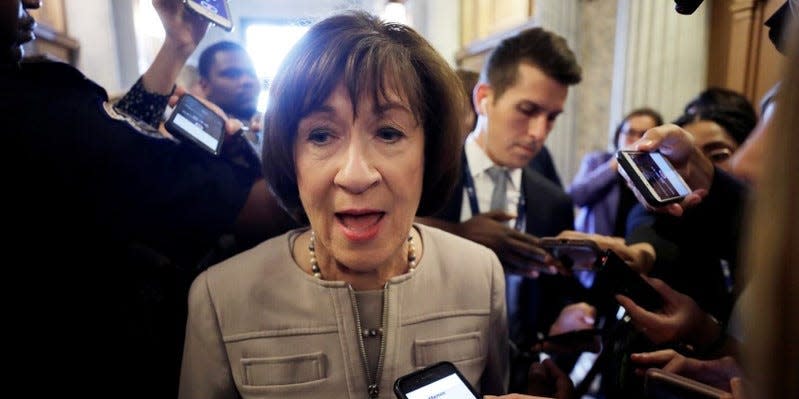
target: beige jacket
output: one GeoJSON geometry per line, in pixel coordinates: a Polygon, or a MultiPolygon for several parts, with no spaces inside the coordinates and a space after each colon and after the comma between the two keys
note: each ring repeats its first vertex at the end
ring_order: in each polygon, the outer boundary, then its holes
{"type": "MultiPolygon", "coordinates": [[[[344,283],[317,279],[303,272],[293,261],[290,248],[293,231],[270,240],[207,270],[194,281],[189,298],[189,313],[180,383],[180,398],[367,398],[367,379],[360,349],[351,287],[344,283]]],[[[380,398],[393,398],[392,386],[397,378],[412,371],[443,360],[452,361],[475,387],[485,393],[502,393],[506,390],[508,374],[508,347],[503,270],[493,252],[482,246],[434,228],[418,225],[425,250],[414,272],[393,278],[386,284],[387,320],[384,366],[379,384],[380,398]]]]}

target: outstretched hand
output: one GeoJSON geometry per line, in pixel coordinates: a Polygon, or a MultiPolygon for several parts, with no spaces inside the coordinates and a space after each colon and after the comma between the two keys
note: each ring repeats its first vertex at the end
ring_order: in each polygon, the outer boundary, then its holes
{"type": "Polygon", "coordinates": [[[574,390],[574,386],[569,376],[559,369],[551,359],[546,359],[540,363],[533,363],[529,371],[528,378],[528,394],[541,395],[558,399],[572,399],[575,395],[574,390]]]}
{"type": "Polygon", "coordinates": [[[694,144],[694,139],[692,135],[678,126],[671,124],[667,124],[650,129],[633,145],[636,150],[650,152],[657,151],[664,155],[672,164],[680,175],[692,190],[680,203],[669,204],[659,209],[654,209],[645,201],[623,169],[619,169],[620,174],[626,179],[639,201],[650,210],[664,211],[676,216],[681,216],[685,210],[698,204],[706,195],[712,183],[714,168],[712,163],[694,144]]]}
{"type": "MultiPolygon", "coordinates": [[[[215,104],[201,97],[194,97],[218,115],[224,120],[225,124],[224,126],[226,134],[225,139],[226,141],[236,134],[240,134],[243,124],[242,122],[234,118],[229,118],[221,108],[215,104]]],[[[174,107],[183,95],[187,94],[186,90],[181,86],[177,86],[174,92],[170,97],[168,103],[170,106],[174,107]]],[[[159,129],[161,133],[168,137],[172,137],[164,128],[162,123],[159,129]]]]}
{"type": "Polygon", "coordinates": [[[188,10],[180,0],[153,0],[153,4],[166,31],[166,37],[155,58],[142,77],[143,85],[148,92],[160,94],[168,94],[172,93],[176,79],[184,65],[206,33],[209,23],[201,17],[188,10]]]}
{"type": "Polygon", "coordinates": [[[570,230],[564,230],[556,237],[561,239],[588,240],[595,242],[603,251],[607,250],[611,250],[624,260],[632,269],[640,273],[646,273],[650,271],[653,265],[655,257],[655,251],[651,244],[645,243],[639,243],[627,245],[623,238],[596,234],[586,233],[570,230]]]}
{"type": "Polygon", "coordinates": [[[550,336],[581,330],[591,329],[594,327],[597,309],[585,302],[581,302],[568,305],[562,309],[558,317],[550,328],[549,333],[550,336]]]}
{"type": "Polygon", "coordinates": [[[193,52],[206,33],[210,22],[187,9],[180,0],[153,0],[152,3],[158,14],[166,33],[166,40],[175,45],[177,50],[188,56],[193,52]]]}
{"type": "Polygon", "coordinates": [[[550,254],[540,247],[540,239],[534,236],[520,232],[508,226],[506,222],[515,218],[515,216],[502,211],[492,211],[479,214],[458,225],[456,234],[469,240],[474,241],[486,246],[495,252],[504,266],[508,267],[510,272],[525,275],[531,277],[537,277],[540,272],[554,274],[561,270],[564,274],[569,272],[563,268],[559,269],[556,261],[550,254]]]}
{"type": "Polygon", "coordinates": [[[616,295],[617,300],[629,313],[635,327],[643,333],[653,342],[657,344],[684,341],[691,341],[701,336],[718,336],[720,327],[698,306],[694,300],[687,296],[674,290],[661,280],[642,276],[663,298],[664,306],[657,312],[650,312],[637,305],[628,297],[621,295],[616,295]],[[714,329],[714,331],[705,331],[709,329],[714,329]]]}
{"type": "Polygon", "coordinates": [[[743,372],[739,364],[730,356],[709,360],[703,360],[687,357],[671,349],[632,354],[630,360],[640,367],[635,371],[642,375],[647,368],[656,367],[672,373],[687,377],[729,392],[731,391],[730,379],[737,377],[743,377],[743,372]]]}

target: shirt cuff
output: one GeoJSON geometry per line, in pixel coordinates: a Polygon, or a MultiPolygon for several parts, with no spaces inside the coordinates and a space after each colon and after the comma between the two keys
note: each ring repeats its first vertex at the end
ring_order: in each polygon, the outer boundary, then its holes
{"type": "Polygon", "coordinates": [[[145,89],[141,76],[134,85],[126,94],[115,106],[116,109],[144,122],[156,129],[160,123],[169,99],[175,89],[174,84],[170,93],[165,95],[149,92],[145,89]]]}

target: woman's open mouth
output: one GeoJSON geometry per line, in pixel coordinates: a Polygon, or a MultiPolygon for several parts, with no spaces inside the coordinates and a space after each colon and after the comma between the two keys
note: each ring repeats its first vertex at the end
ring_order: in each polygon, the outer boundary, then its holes
{"type": "Polygon", "coordinates": [[[385,212],[374,210],[348,210],[341,212],[335,212],[336,219],[346,238],[351,241],[363,241],[373,239],[379,232],[380,228],[385,212]]]}

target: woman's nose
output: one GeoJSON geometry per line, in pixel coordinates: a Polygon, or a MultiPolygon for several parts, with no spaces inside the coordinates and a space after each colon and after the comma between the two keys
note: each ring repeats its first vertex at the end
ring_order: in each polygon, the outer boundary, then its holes
{"type": "Polygon", "coordinates": [[[364,146],[357,143],[354,139],[347,149],[341,166],[334,179],[334,183],[351,193],[358,194],[364,192],[378,183],[381,177],[379,172],[374,166],[364,146]]]}

